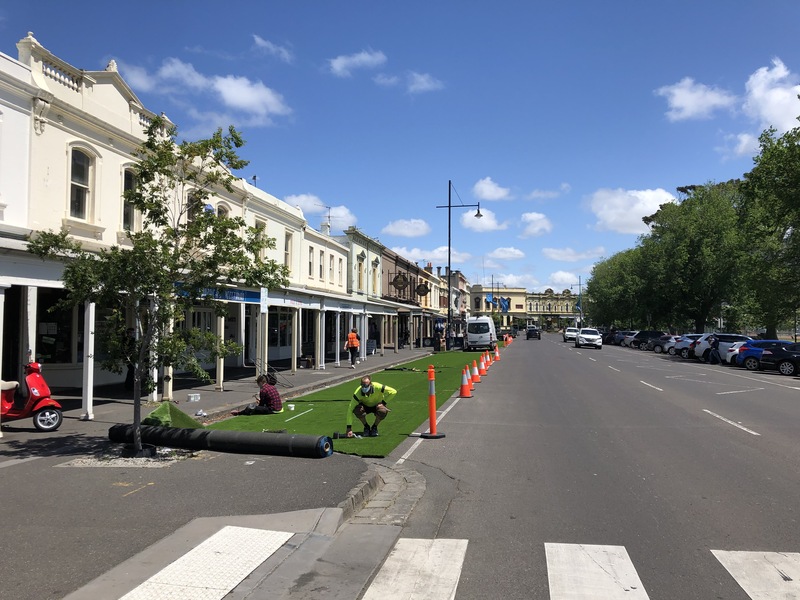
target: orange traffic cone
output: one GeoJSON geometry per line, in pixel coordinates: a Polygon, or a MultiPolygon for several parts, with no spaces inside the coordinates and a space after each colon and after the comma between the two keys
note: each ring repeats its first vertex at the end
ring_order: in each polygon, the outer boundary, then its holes
{"type": "Polygon", "coordinates": [[[479,383],[482,381],[481,380],[476,360],[473,360],[472,373],[472,382],[475,383],[479,383]]]}
{"type": "Polygon", "coordinates": [[[468,380],[470,391],[474,390],[474,385],[469,364],[465,365],[465,367],[468,378],[468,380]]]}
{"type": "Polygon", "coordinates": [[[495,356],[494,360],[496,361],[500,361],[501,357],[500,358],[499,347],[495,346],[495,356]]]}
{"type": "Polygon", "coordinates": [[[490,350],[486,350],[486,359],[487,369],[491,366],[493,362],[490,350]]]}
{"type": "Polygon", "coordinates": [[[479,364],[478,369],[479,375],[482,377],[487,375],[484,362],[483,355],[481,355],[479,364]]]}
{"type": "Polygon", "coordinates": [[[462,379],[459,394],[459,398],[469,398],[473,397],[470,390],[467,374],[467,370],[463,368],[462,373],[462,379]]]}

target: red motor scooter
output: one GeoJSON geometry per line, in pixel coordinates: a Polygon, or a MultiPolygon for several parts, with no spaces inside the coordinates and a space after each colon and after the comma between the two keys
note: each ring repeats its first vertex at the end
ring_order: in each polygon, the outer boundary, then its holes
{"type": "Polygon", "coordinates": [[[22,419],[32,417],[36,429],[43,431],[55,431],[61,425],[63,418],[61,405],[51,397],[51,392],[41,373],[41,363],[31,362],[24,367],[25,379],[22,383],[15,381],[0,381],[0,422],[22,419]]]}

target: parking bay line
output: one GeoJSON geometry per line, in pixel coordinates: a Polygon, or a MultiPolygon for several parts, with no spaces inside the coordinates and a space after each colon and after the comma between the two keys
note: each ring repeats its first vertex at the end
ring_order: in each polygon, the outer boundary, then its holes
{"type": "Polygon", "coordinates": [[[719,395],[734,394],[751,392],[756,391],[763,390],[766,388],[752,388],[754,389],[736,390],[724,392],[718,392],[715,394],[719,395]]]}
{"type": "Polygon", "coordinates": [[[664,390],[661,388],[655,386],[644,381],[640,380],[640,384],[641,383],[656,390],[663,392],[664,390]]]}
{"type": "Polygon", "coordinates": [[[707,409],[703,409],[703,412],[705,412],[716,418],[717,418],[729,424],[755,436],[759,436],[762,435],[741,425],[735,422],[713,412],[707,409]]]}

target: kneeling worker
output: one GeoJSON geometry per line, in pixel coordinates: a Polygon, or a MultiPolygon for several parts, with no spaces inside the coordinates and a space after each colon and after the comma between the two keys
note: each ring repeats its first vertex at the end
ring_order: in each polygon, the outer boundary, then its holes
{"type": "Polygon", "coordinates": [[[283,409],[282,400],[276,386],[277,380],[273,374],[266,375],[262,374],[257,377],[256,383],[259,387],[259,393],[253,396],[258,399],[258,403],[251,403],[241,409],[231,411],[231,415],[261,415],[282,413],[283,409]]]}
{"type": "Polygon", "coordinates": [[[366,376],[361,379],[361,384],[355,391],[348,408],[346,433],[347,437],[355,437],[352,428],[353,414],[359,419],[364,427],[363,436],[378,437],[378,424],[385,418],[389,411],[386,405],[386,401],[398,394],[394,388],[372,381],[370,376],[366,376]],[[366,414],[374,414],[375,418],[372,427],[367,424],[366,414]],[[380,392],[380,399],[376,393],[380,392]]]}

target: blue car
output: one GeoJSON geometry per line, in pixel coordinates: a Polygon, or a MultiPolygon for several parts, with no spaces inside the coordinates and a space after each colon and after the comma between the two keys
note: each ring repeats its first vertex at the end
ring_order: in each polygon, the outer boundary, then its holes
{"type": "Polygon", "coordinates": [[[789,341],[777,340],[753,340],[747,342],[739,348],[739,353],[737,354],[736,361],[737,366],[744,367],[749,370],[753,371],[762,369],[761,359],[762,353],[766,349],[782,348],[793,343],[789,341]]]}

